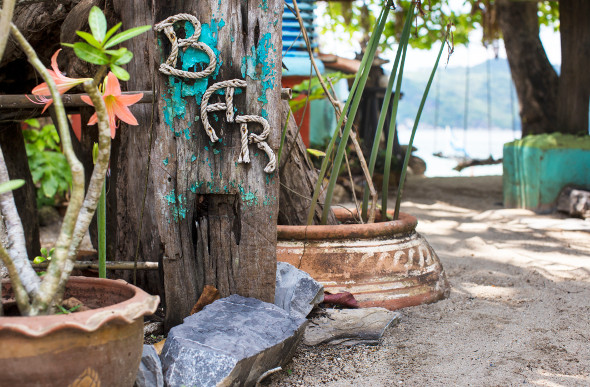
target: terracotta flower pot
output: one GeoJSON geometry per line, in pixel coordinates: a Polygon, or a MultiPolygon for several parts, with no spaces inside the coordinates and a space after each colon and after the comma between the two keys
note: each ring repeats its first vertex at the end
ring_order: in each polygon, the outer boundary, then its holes
{"type": "MultiPolygon", "coordinates": [[[[121,280],[112,280],[72,276],[67,285],[65,298],[75,297],[93,310],[76,313],[33,317],[0,317],[0,386],[133,386],[141,359],[143,342],[143,316],[154,313],[159,302],[159,297],[149,295],[140,289],[121,280]]],[[[8,310],[13,302],[10,282],[2,282],[2,301],[8,310]]]]}
{"type": "MultiPolygon", "coordinates": [[[[278,226],[277,260],[291,264],[310,274],[313,278],[322,283],[329,293],[351,292],[362,307],[380,306],[392,310],[436,301],[448,296],[450,289],[444,270],[438,257],[426,240],[414,230],[418,222],[415,217],[402,213],[399,220],[366,224],[343,224],[332,226],[278,226]]],[[[333,212],[341,222],[352,221],[352,212],[337,207],[333,212]]]]}

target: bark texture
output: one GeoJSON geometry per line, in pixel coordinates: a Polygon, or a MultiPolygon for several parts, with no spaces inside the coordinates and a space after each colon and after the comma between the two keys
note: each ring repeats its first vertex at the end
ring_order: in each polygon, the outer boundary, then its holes
{"type": "Polygon", "coordinates": [[[17,190],[13,191],[14,200],[22,223],[25,235],[27,255],[31,260],[40,253],[39,224],[37,215],[36,194],[36,190],[31,175],[27,158],[23,134],[19,122],[13,123],[0,123],[0,146],[3,152],[10,180],[21,179],[25,180],[25,185],[17,190]]]}
{"type": "Polygon", "coordinates": [[[590,3],[586,0],[563,0],[559,1],[562,63],[559,77],[548,60],[539,37],[539,27],[537,2],[529,1],[497,0],[496,4],[498,21],[501,28],[509,62],[519,101],[523,135],[558,132],[576,134],[588,134],[589,105],[590,101],[590,74],[586,69],[590,60],[590,3]]]}
{"type": "MultiPolygon", "coordinates": [[[[298,133],[298,126],[291,112],[288,102],[284,101],[282,105],[283,114],[281,127],[284,128],[288,115],[292,115],[287,124],[284,145],[280,161],[280,205],[278,223],[284,225],[305,225],[310,206],[314,188],[319,175],[308,157],[306,147],[301,137],[298,133]]],[[[320,224],[323,206],[319,205],[315,207],[314,224],[320,224]]],[[[336,219],[331,211],[326,224],[337,224],[336,219]]],[[[323,192],[319,198],[320,203],[324,203],[325,195],[323,192]]]]}
{"type": "Polygon", "coordinates": [[[504,0],[498,0],[496,4],[498,21],[502,32],[512,76],[518,96],[522,126],[522,135],[546,133],[559,130],[557,123],[557,103],[558,77],[547,57],[539,37],[539,26],[536,2],[504,0]]]}
{"type": "Polygon", "coordinates": [[[557,113],[560,132],[576,134],[588,134],[588,125],[590,97],[590,71],[588,67],[590,63],[590,0],[561,0],[559,4],[560,12],[560,22],[562,62],[558,94],[559,103],[557,113]]]}
{"type": "MultiPolygon", "coordinates": [[[[219,65],[215,73],[204,81],[193,81],[161,74],[157,69],[169,54],[170,44],[164,34],[152,32],[133,39],[127,46],[136,55],[127,68],[133,78],[127,85],[128,90],[155,90],[156,106],[142,105],[132,109],[139,122],[139,127],[121,127],[113,150],[109,216],[111,228],[117,230],[111,257],[117,260],[132,260],[139,240],[139,260],[159,261],[166,309],[166,325],[169,329],[187,316],[205,285],[214,285],[224,297],[234,293],[273,302],[276,265],[276,227],[279,187],[277,172],[269,175],[262,170],[268,161],[265,153],[250,145],[251,164],[237,164],[240,142],[239,125],[225,122],[225,113],[208,116],[222,142],[211,144],[199,119],[201,97],[206,88],[217,82],[236,78],[247,80],[248,87],[235,95],[236,114],[266,115],[272,130],[267,142],[277,152],[280,136],[281,18],[283,3],[277,0],[259,1],[141,1],[113,0],[114,11],[123,23],[123,28],[160,22],[170,16],[182,13],[194,14],[203,25],[202,39],[215,48],[219,65]]],[[[178,62],[178,69],[195,54],[190,48],[178,62]]],[[[182,23],[177,23],[177,36],[182,39],[186,32],[182,23]]],[[[199,71],[209,64],[206,60],[193,71],[199,71]]],[[[211,103],[224,101],[214,94],[211,103]]],[[[253,125],[248,130],[259,133],[261,129],[253,125]]]]}

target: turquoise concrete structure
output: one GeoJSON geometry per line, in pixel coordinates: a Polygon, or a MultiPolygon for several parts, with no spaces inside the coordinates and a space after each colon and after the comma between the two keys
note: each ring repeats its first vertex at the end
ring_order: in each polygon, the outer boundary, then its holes
{"type": "Polygon", "coordinates": [[[590,136],[576,136],[557,134],[529,136],[504,145],[503,152],[503,188],[504,206],[530,209],[539,212],[551,212],[554,208],[555,202],[561,190],[567,185],[575,185],[585,189],[590,189],[590,136]]]}

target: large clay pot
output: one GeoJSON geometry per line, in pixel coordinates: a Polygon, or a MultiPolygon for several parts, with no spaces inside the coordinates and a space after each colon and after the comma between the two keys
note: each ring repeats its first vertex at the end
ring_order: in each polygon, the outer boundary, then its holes
{"type": "MultiPolygon", "coordinates": [[[[0,317],[0,386],[133,386],[141,359],[143,344],[143,316],[154,313],[159,302],[159,297],[149,295],[140,289],[121,280],[112,280],[72,276],[67,285],[65,298],[75,297],[93,310],[68,314],[32,317],[0,317]]],[[[13,303],[10,282],[2,282],[2,301],[8,311],[13,303]]]]}
{"type": "MultiPolygon", "coordinates": [[[[344,224],[329,226],[278,226],[277,260],[291,264],[310,274],[313,278],[322,283],[329,293],[351,292],[362,307],[380,306],[392,310],[436,301],[448,296],[450,288],[443,268],[437,255],[425,239],[414,230],[418,222],[415,217],[402,213],[399,220],[366,224],[344,224]]],[[[353,221],[351,211],[335,208],[334,212],[341,222],[353,221]]]]}

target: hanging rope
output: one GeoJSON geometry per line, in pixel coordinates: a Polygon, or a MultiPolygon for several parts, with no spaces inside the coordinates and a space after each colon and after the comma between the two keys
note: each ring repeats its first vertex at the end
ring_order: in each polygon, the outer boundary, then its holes
{"type": "Polygon", "coordinates": [[[212,74],[215,69],[217,62],[215,54],[209,46],[204,43],[198,41],[201,34],[201,25],[198,19],[192,15],[184,13],[172,16],[157,24],[154,27],[156,31],[163,31],[168,38],[172,46],[170,54],[166,60],[166,62],[161,64],[159,70],[164,74],[193,79],[204,78],[212,74]],[[209,56],[209,64],[205,70],[198,72],[191,72],[175,69],[178,58],[178,51],[181,47],[185,51],[189,46],[203,51],[209,56]],[[174,30],[173,25],[180,21],[188,21],[194,26],[194,33],[189,37],[185,39],[178,39],[174,30]]]}
{"type": "Polygon", "coordinates": [[[267,173],[272,173],[276,168],[276,156],[266,142],[271,129],[269,123],[265,118],[254,115],[234,115],[233,102],[233,97],[235,88],[244,88],[248,85],[245,80],[235,79],[216,83],[207,89],[203,96],[201,103],[201,120],[207,134],[212,142],[217,142],[219,138],[209,121],[208,114],[212,112],[222,111],[226,110],[226,120],[230,123],[237,123],[241,124],[240,128],[241,138],[241,149],[238,163],[250,163],[248,144],[256,144],[258,148],[264,151],[269,158],[269,162],[263,170],[267,173]],[[221,103],[209,104],[209,100],[214,93],[220,89],[225,89],[225,103],[221,103]],[[261,125],[263,130],[260,134],[248,133],[248,123],[255,123],[261,125]]]}
{"type": "MultiPolygon", "coordinates": [[[[200,102],[200,118],[207,135],[212,142],[218,142],[219,138],[209,121],[208,114],[214,112],[226,111],[226,122],[231,123],[240,123],[241,145],[238,163],[250,163],[248,144],[256,144],[258,148],[264,151],[270,159],[264,170],[267,174],[276,171],[276,156],[266,141],[270,132],[270,125],[265,118],[254,115],[241,115],[234,116],[234,107],[233,100],[235,88],[247,88],[247,81],[239,79],[233,79],[215,83],[206,90],[200,102]],[[224,89],[225,102],[209,104],[209,100],[215,91],[224,89]],[[262,132],[258,134],[248,132],[248,123],[254,123],[262,126],[262,132]]],[[[195,16],[188,14],[180,14],[169,17],[155,26],[156,31],[163,31],[172,44],[171,52],[165,63],[161,64],[159,70],[164,74],[193,79],[204,78],[212,74],[216,66],[217,62],[215,55],[209,46],[198,41],[201,34],[201,24],[195,16]],[[210,57],[209,65],[205,70],[198,72],[189,72],[176,69],[178,58],[178,52],[180,48],[186,50],[189,46],[203,51],[210,57]],[[194,26],[194,32],[188,39],[178,39],[172,26],[179,21],[188,21],[194,26]]]]}

